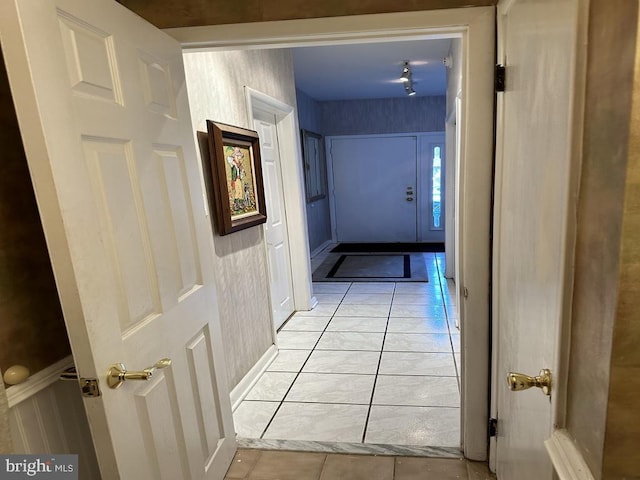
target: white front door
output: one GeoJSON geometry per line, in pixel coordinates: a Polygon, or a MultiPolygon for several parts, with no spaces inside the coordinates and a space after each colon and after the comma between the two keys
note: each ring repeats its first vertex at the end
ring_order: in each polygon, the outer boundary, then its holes
{"type": "Polygon", "coordinates": [[[23,139],[79,377],[97,379],[102,396],[84,399],[102,475],[106,479],[222,479],[236,449],[217,310],[210,228],[205,213],[179,44],[113,0],[4,0],[0,8],[2,45],[23,139]],[[155,371],[149,381],[129,379],[116,390],[107,386],[106,373],[112,364],[124,363],[130,372],[144,370],[164,358],[172,359],[171,366],[155,371]]]}
{"type": "Polygon", "coordinates": [[[417,140],[415,136],[395,137],[333,138],[330,142],[330,150],[333,184],[333,193],[337,242],[417,242],[417,140]]]}
{"type": "Polygon", "coordinates": [[[578,0],[550,0],[538,1],[517,0],[499,3],[499,61],[506,65],[506,91],[498,96],[502,119],[498,126],[498,152],[496,170],[496,183],[494,263],[494,318],[497,325],[497,354],[496,375],[498,434],[496,442],[498,478],[526,480],[552,479],[552,467],[543,443],[552,434],[555,396],[564,387],[557,374],[559,340],[558,333],[570,292],[566,291],[567,235],[572,177],[572,140],[578,16],[578,0]],[[545,396],[539,388],[515,392],[510,391],[505,380],[510,371],[536,376],[544,368],[552,369],[552,397],[545,396]]]}
{"type": "Polygon", "coordinates": [[[270,282],[271,301],[275,328],[278,329],[294,311],[292,278],[287,231],[287,224],[284,197],[284,185],[282,177],[277,130],[277,120],[273,113],[256,110],[254,114],[254,124],[260,139],[261,153],[267,211],[267,221],[265,225],[265,234],[270,282]]]}

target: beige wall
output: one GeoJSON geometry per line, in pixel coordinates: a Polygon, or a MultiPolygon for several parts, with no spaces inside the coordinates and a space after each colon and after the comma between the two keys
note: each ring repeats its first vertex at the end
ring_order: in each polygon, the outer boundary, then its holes
{"type": "MultiPolygon", "coordinates": [[[[578,218],[567,415],[567,427],[596,478],[620,479],[632,473],[625,465],[634,462],[638,475],[638,437],[640,430],[640,410],[628,407],[637,403],[638,386],[620,378],[620,374],[640,365],[638,353],[635,360],[624,355],[624,351],[637,350],[640,337],[640,324],[632,325],[630,304],[622,299],[629,298],[625,292],[637,289],[638,279],[632,277],[637,256],[620,246],[628,245],[634,231],[638,234],[638,227],[633,225],[633,192],[629,192],[633,176],[627,174],[629,127],[637,20],[637,3],[624,0],[591,0],[589,16],[589,33],[583,162],[578,209],[578,218]],[[626,185],[628,198],[623,199],[626,185]],[[629,448],[635,442],[635,450],[629,448]]],[[[635,312],[639,311],[636,296],[635,312]]]]}
{"type": "MultiPolygon", "coordinates": [[[[616,306],[616,318],[613,333],[606,429],[603,460],[603,479],[640,478],[640,348],[640,323],[639,319],[640,305],[640,125],[640,45],[636,38],[636,47],[630,124],[624,200],[622,219],[621,242],[618,275],[618,292],[616,306]]],[[[629,40],[633,40],[632,24],[634,17],[629,11],[629,40]]]]}
{"type": "MultiPolygon", "coordinates": [[[[214,235],[214,245],[217,263],[218,297],[223,339],[226,350],[228,380],[232,389],[273,343],[265,248],[262,225],[224,236],[214,235]]],[[[243,51],[184,53],[185,67],[194,130],[205,131],[207,119],[253,129],[247,113],[244,86],[248,86],[292,106],[296,106],[296,101],[291,54],[288,50],[247,50],[243,51]]]]}
{"type": "Polygon", "coordinates": [[[297,0],[241,0],[235,1],[223,0],[117,0],[121,3],[152,23],[161,28],[253,22],[326,17],[383,13],[477,6],[495,5],[497,0],[333,0],[323,0],[312,2],[297,0]]]}

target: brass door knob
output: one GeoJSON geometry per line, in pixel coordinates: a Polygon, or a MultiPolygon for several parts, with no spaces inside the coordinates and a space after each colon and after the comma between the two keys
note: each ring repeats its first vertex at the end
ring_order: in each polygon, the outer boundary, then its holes
{"type": "Polygon", "coordinates": [[[538,376],[533,377],[523,374],[514,372],[510,372],[507,377],[507,381],[510,391],[519,391],[528,389],[534,387],[541,388],[543,393],[548,396],[551,394],[551,384],[552,378],[551,371],[547,369],[543,369],[538,376]]]}
{"type": "Polygon", "coordinates": [[[112,365],[107,373],[107,383],[110,388],[115,389],[119,387],[127,380],[150,380],[155,370],[165,368],[171,365],[172,361],[167,358],[163,358],[151,367],[147,368],[142,371],[136,371],[128,372],[124,364],[120,363],[112,365]]]}

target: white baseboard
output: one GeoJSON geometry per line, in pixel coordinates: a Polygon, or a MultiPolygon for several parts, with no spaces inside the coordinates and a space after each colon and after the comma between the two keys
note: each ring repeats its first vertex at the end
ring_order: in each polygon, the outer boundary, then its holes
{"type": "Polygon", "coordinates": [[[560,430],[555,430],[550,438],[545,441],[545,446],[550,457],[555,470],[560,480],[594,480],[594,477],[577,447],[568,434],[566,430],[562,429],[560,430]]]}
{"type": "Polygon", "coordinates": [[[233,411],[237,410],[236,409],[258,380],[262,374],[276,357],[278,350],[276,345],[272,345],[263,355],[230,393],[230,397],[233,411]]]}
{"type": "Polygon", "coordinates": [[[323,252],[327,247],[335,243],[330,239],[331,240],[328,240],[323,243],[318,247],[311,252],[310,253],[310,257],[312,258],[323,252]]]}

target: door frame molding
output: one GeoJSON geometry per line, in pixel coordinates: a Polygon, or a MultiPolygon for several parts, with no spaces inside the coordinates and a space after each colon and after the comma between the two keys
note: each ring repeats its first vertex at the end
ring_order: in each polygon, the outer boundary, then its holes
{"type": "MultiPolygon", "coordinates": [[[[335,192],[333,170],[334,170],[333,159],[332,146],[331,142],[335,139],[391,138],[412,137],[416,139],[416,173],[417,183],[423,180],[427,180],[429,189],[431,186],[431,176],[425,177],[429,173],[424,171],[423,158],[429,152],[425,152],[423,146],[423,141],[432,138],[442,139],[442,150],[441,154],[444,161],[446,154],[444,148],[446,141],[445,131],[439,131],[435,132],[409,132],[385,134],[330,135],[325,137],[325,146],[327,165],[327,174],[329,197],[330,217],[332,242],[339,242],[337,235],[335,192]]],[[[428,196],[422,188],[417,189],[416,205],[417,209],[416,228],[416,236],[418,242],[433,241],[423,239],[423,230],[425,227],[423,219],[419,209],[427,207],[426,197],[428,196]]],[[[443,198],[441,202],[443,209],[443,223],[445,220],[445,216],[447,212],[445,208],[446,203],[443,198]]],[[[442,179],[444,184],[446,174],[444,162],[442,168],[442,179]]]]}
{"type": "MultiPolygon", "coordinates": [[[[306,216],[302,165],[300,161],[301,156],[301,145],[298,133],[297,111],[294,107],[263,93],[249,87],[245,85],[245,93],[247,113],[249,121],[253,123],[254,114],[256,110],[262,110],[275,115],[281,166],[282,182],[288,187],[283,189],[284,207],[286,213],[289,256],[293,294],[294,311],[303,310],[309,310],[313,307],[309,245],[306,230],[306,216]]],[[[274,342],[277,347],[277,336],[275,326],[272,320],[274,342]]],[[[269,279],[269,288],[271,284],[269,279]]]]}
{"type": "MultiPolygon", "coordinates": [[[[164,30],[183,44],[183,49],[217,51],[235,49],[259,49],[354,43],[370,43],[400,40],[422,40],[430,38],[461,38],[463,55],[462,129],[464,133],[461,146],[462,153],[456,231],[460,239],[460,269],[456,290],[466,293],[459,305],[461,318],[465,327],[462,332],[461,439],[465,457],[482,462],[487,459],[490,325],[490,253],[492,173],[494,133],[493,129],[495,42],[495,7],[466,8],[265,22],[178,28],[164,30]]],[[[305,207],[301,199],[299,209],[305,207]]],[[[304,246],[309,242],[305,237],[304,246]]]]}

